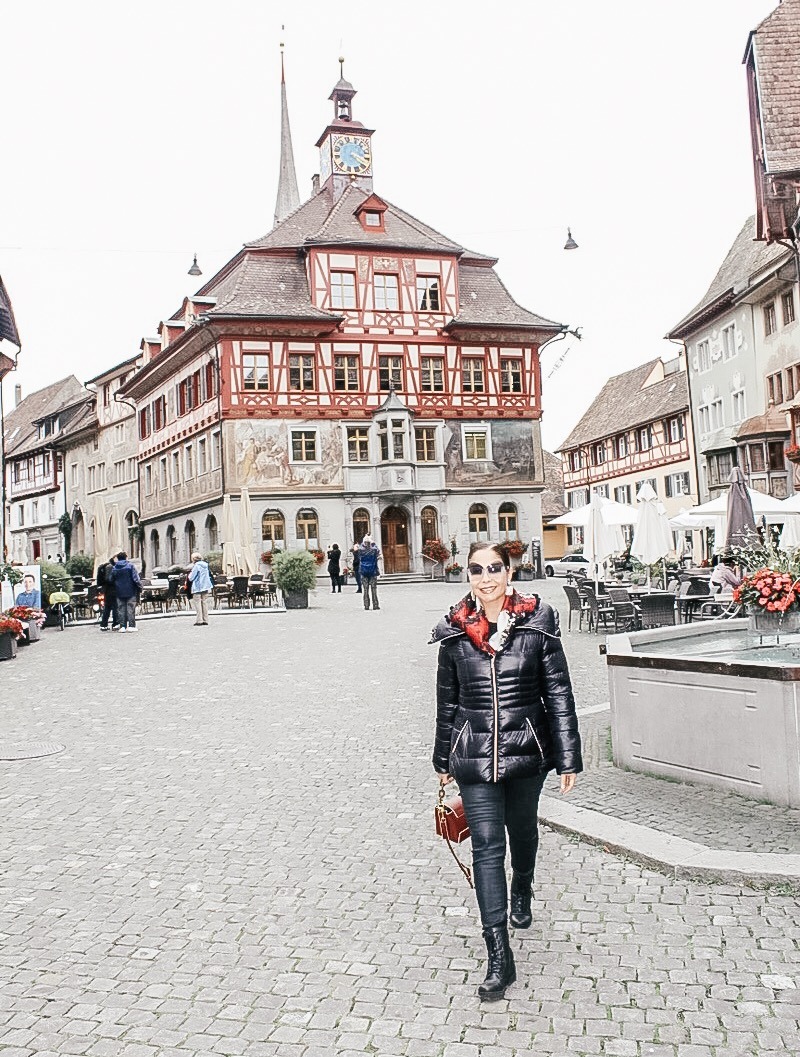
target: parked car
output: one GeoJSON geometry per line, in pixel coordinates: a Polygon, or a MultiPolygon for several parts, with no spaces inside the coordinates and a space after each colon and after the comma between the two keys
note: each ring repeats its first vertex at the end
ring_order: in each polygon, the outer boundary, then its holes
{"type": "Polygon", "coordinates": [[[549,559],[545,559],[545,574],[548,576],[566,576],[577,573],[587,573],[590,567],[590,563],[581,553],[571,553],[563,556],[562,558],[553,560],[549,559]]]}

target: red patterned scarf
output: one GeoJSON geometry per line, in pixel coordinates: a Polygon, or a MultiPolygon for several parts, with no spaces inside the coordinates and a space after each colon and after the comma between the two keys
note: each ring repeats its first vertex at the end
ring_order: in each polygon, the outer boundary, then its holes
{"type": "MultiPolygon", "coordinates": [[[[489,622],[482,607],[478,607],[473,596],[469,595],[450,611],[449,623],[465,633],[475,647],[483,652],[490,654],[497,652],[489,642],[490,634],[489,622]]],[[[538,597],[522,596],[515,591],[505,598],[502,611],[509,614],[509,620],[503,632],[502,641],[497,649],[502,649],[513,626],[520,618],[535,611],[538,603],[538,597]]]]}

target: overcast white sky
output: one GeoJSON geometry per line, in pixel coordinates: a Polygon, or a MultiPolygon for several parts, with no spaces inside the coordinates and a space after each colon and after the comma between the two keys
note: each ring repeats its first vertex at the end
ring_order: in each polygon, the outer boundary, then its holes
{"type": "Polygon", "coordinates": [[[255,0],[142,0],[126,5],[100,0],[0,0],[3,32],[3,138],[0,270],[12,300],[23,345],[18,369],[4,381],[7,409],[18,381],[26,394],[73,371],[83,381],[138,352],[138,344],[200,284],[186,274],[195,250],[206,280],[247,241],[271,228],[279,163],[279,29],[285,21],[287,81],[300,196],[307,198],[318,163],[314,144],[333,112],[328,97],[345,54],[345,74],[357,87],[353,116],[374,129],[375,191],[468,247],[499,257],[498,272],[520,304],[545,316],[583,328],[583,340],[557,343],[543,352],[545,445],[561,443],[607,377],[675,349],[662,335],[700,299],[754,202],[743,55],[748,34],[777,4],[777,0],[674,0],[661,6],[636,0],[494,0],[407,0],[400,4],[255,0]],[[568,224],[581,248],[563,252],[568,224]]]}

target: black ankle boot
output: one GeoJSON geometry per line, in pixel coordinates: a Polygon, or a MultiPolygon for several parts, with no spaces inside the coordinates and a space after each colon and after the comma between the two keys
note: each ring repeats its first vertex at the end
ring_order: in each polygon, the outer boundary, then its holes
{"type": "Polygon", "coordinates": [[[513,872],[510,894],[510,924],[515,928],[525,929],[530,927],[532,922],[531,902],[532,894],[533,871],[526,874],[513,872]]]}
{"type": "Polygon", "coordinates": [[[496,1001],[504,998],[506,988],[516,981],[516,971],[513,955],[510,948],[507,927],[503,925],[495,927],[485,928],[483,932],[488,954],[488,966],[486,978],[478,988],[478,997],[483,1001],[496,1001]]]}

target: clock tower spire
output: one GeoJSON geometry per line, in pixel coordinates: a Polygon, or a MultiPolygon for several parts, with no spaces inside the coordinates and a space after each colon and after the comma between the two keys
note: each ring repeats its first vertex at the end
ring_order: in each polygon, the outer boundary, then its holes
{"type": "Polygon", "coordinates": [[[281,69],[281,137],[279,179],[274,218],[274,225],[278,224],[299,205],[299,195],[293,153],[286,90],[284,63],[284,46],[282,41],[280,45],[281,69]]]}
{"type": "Polygon", "coordinates": [[[328,98],[334,102],[334,116],[316,144],[320,151],[320,170],[322,187],[331,190],[334,202],[338,200],[348,186],[355,182],[366,191],[372,191],[372,149],[371,138],[374,131],[366,128],[352,117],[352,102],[357,90],[345,79],[343,70],[344,58],[340,56],[340,78],[328,98]]]}

